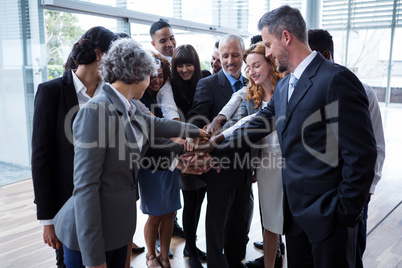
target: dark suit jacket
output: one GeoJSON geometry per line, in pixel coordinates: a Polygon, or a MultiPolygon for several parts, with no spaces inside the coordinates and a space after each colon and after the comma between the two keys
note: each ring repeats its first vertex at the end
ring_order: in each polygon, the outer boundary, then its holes
{"type": "MultiPolygon", "coordinates": [[[[187,115],[187,122],[192,123],[201,128],[212,121],[214,117],[218,115],[221,110],[230,99],[233,92],[233,90],[222,69],[219,73],[202,79],[198,82],[194,98],[193,104],[187,115]]],[[[236,188],[251,174],[249,169],[240,167],[239,162],[241,166],[245,152],[236,159],[234,154],[227,154],[221,155],[230,159],[230,164],[225,165],[221,172],[219,174],[213,169],[200,177],[210,186],[222,188],[236,188]],[[233,166],[235,160],[241,160],[237,163],[237,167],[233,166]]],[[[248,79],[243,77],[243,82],[246,86],[248,79]]]]}
{"type": "MultiPolygon", "coordinates": [[[[79,110],[77,95],[73,84],[73,80],[71,70],[68,70],[62,77],[40,84],[35,97],[33,123],[32,146],[32,174],[37,212],[37,219],[52,219],[65,202],[71,195],[73,190],[73,164],[74,148],[71,142],[67,138],[64,130],[66,117],[71,109],[71,116],[79,110]]],[[[72,120],[65,125],[70,132],[72,124],[72,120]]]]}
{"type": "Polygon", "coordinates": [[[331,232],[335,224],[343,224],[351,227],[358,218],[366,201],[373,176],[376,153],[376,147],[368,107],[367,96],[361,83],[356,76],[347,69],[326,60],[319,54],[313,60],[302,74],[288,104],[287,96],[289,76],[279,81],[276,86],[273,97],[267,107],[263,110],[250,122],[233,134],[232,139],[238,138],[244,140],[245,136],[256,142],[272,130],[272,118],[276,117],[276,126],[285,164],[283,171],[284,188],[290,212],[307,234],[310,240],[316,243],[326,238],[331,232]]]}
{"type": "MultiPolygon", "coordinates": [[[[205,125],[210,123],[226,104],[230,99],[233,93],[233,90],[222,69],[218,74],[212,75],[207,77],[200,80],[197,85],[195,94],[193,104],[190,110],[187,115],[187,121],[196,125],[201,128],[205,125]]],[[[243,77],[243,78],[243,82],[246,86],[249,80],[243,77]]]]}

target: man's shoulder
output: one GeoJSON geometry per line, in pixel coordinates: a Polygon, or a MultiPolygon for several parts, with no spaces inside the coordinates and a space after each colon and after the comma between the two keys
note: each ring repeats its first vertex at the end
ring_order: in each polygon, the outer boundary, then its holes
{"type": "Polygon", "coordinates": [[[218,73],[216,74],[214,74],[206,77],[199,80],[198,84],[207,84],[218,83],[219,79],[218,73]]]}

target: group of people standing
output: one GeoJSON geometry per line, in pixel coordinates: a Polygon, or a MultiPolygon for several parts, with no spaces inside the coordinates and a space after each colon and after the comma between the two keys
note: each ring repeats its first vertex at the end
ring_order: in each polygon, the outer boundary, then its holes
{"type": "Polygon", "coordinates": [[[149,268],[170,267],[169,250],[176,210],[180,208],[180,188],[184,196],[183,225],[186,242],[184,253],[192,268],[203,267],[200,260],[206,260],[209,268],[264,267],[280,267],[283,263],[277,261],[278,239],[284,233],[286,238],[288,267],[362,267],[361,259],[365,241],[365,231],[357,232],[366,219],[369,196],[379,179],[384,158],[384,138],[376,99],[349,70],[332,62],[333,48],[319,50],[323,44],[313,47],[309,40],[322,40],[309,35],[327,33],[322,30],[307,33],[305,22],[299,11],[288,6],[283,6],[264,15],[259,22],[262,40],[245,49],[244,40],[238,35],[228,34],[215,44],[211,64],[213,74],[201,69],[199,57],[193,45],[176,46],[176,40],[169,24],[161,20],[151,25],[152,44],[159,53],[147,51],[131,38],[124,38],[102,27],[94,27],[87,31],[72,48],[63,76],[39,85],[35,99],[34,122],[32,145],[32,171],[38,218],[44,226],[44,242],[56,249],[57,267],[129,267],[132,239],[136,225],[136,201],[141,196],[141,210],[149,216],[143,231],[147,248],[146,263],[149,268]],[[252,181],[258,181],[260,213],[262,222],[264,258],[244,264],[254,204],[252,181]],[[206,229],[207,254],[196,247],[196,234],[202,203],[207,193],[206,229]],[[160,239],[160,255],[156,254],[155,242],[160,239]],[[331,52],[329,60],[324,59],[327,50],[331,52]],[[243,61],[246,65],[244,78],[242,71],[243,61]],[[252,165],[257,158],[261,164],[252,165]]]}

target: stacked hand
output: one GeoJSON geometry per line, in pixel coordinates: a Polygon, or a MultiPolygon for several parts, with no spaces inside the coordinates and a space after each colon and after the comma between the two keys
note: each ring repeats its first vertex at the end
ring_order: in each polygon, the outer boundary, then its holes
{"type": "Polygon", "coordinates": [[[222,130],[222,123],[226,121],[226,117],[223,115],[220,114],[214,118],[212,122],[204,127],[204,130],[206,130],[206,132],[210,134],[215,135],[219,134],[222,130]]]}
{"type": "Polygon", "coordinates": [[[216,163],[209,154],[201,156],[196,158],[192,157],[188,157],[183,154],[183,155],[178,158],[179,159],[179,163],[177,167],[185,174],[191,174],[200,175],[204,173],[209,171],[216,163]]]}
{"type": "Polygon", "coordinates": [[[197,138],[195,139],[187,138],[186,141],[187,152],[183,155],[187,156],[185,157],[197,155],[198,156],[203,156],[209,154],[224,138],[225,137],[221,134],[217,134],[219,135],[213,136],[209,139],[203,139],[197,138]]]}
{"type": "MultiPolygon", "coordinates": [[[[177,166],[183,173],[200,175],[203,173],[208,172],[211,168],[217,164],[213,159],[209,153],[214,149],[216,145],[220,143],[225,137],[221,134],[210,137],[206,127],[204,127],[204,131],[200,129],[200,133],[199,137],[195,138],[187,138],[184,144],[184,152],[179,158],[180,163],[177,166]]],[[[220,172],[220,167],[218,167],[216,172],[220,172]]]]}

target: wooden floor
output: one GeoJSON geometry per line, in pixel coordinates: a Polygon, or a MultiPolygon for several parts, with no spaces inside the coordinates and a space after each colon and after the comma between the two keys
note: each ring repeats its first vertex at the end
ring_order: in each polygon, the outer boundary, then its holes
{"type": "MultiPolygon", "coordinates": [[[[391,268],[396,267],[402,268],[402,160],[402,127],[400,123],[402,116],[402,105],[393,107],[382,108],[382,112],[387,146],[386,151],[386,159],[383,171],[383,176],[370,203],[369,211],[367,248],[364,258],[364,264],[366,268],[377,267],[391,268]]],[[[42,227],[36,220],[33,198],[32,181],[26,180],[5,186],[0,187],[0,268],[20,267],[40,268],[55,267],[54,251],[44,244],[42,238],[42,227]]],[[[256,206],[250,236],[250,241],[247,248],[246,261],[261,256],[261,252],[252,246],[252,242],[261,240],[261,231],[259,221],[258,209],[256,206]]],[[[188,267],[187,260],[182,254],[184,243],[183,239],[173,238],[171,246],[174,256],[171,262],[173,267],[188,267]]],[[[143,228],[146,218],[139,209],[137,230],[133,240],[140,245],[145,245],[143,237],[143,228]]],[[[205,204],[204,206],[198,230],[198,246],[204,250],[206,245],[204,227],[205,204]]],[[[131,265],[136,268],[145,268],[145,253],[131,256],[131,265]]],[[[257,199],[258,192],[254,184],[254,192],[257,199]]],[[[178,214],[180,221],[181,210],[178,214]]]]}

